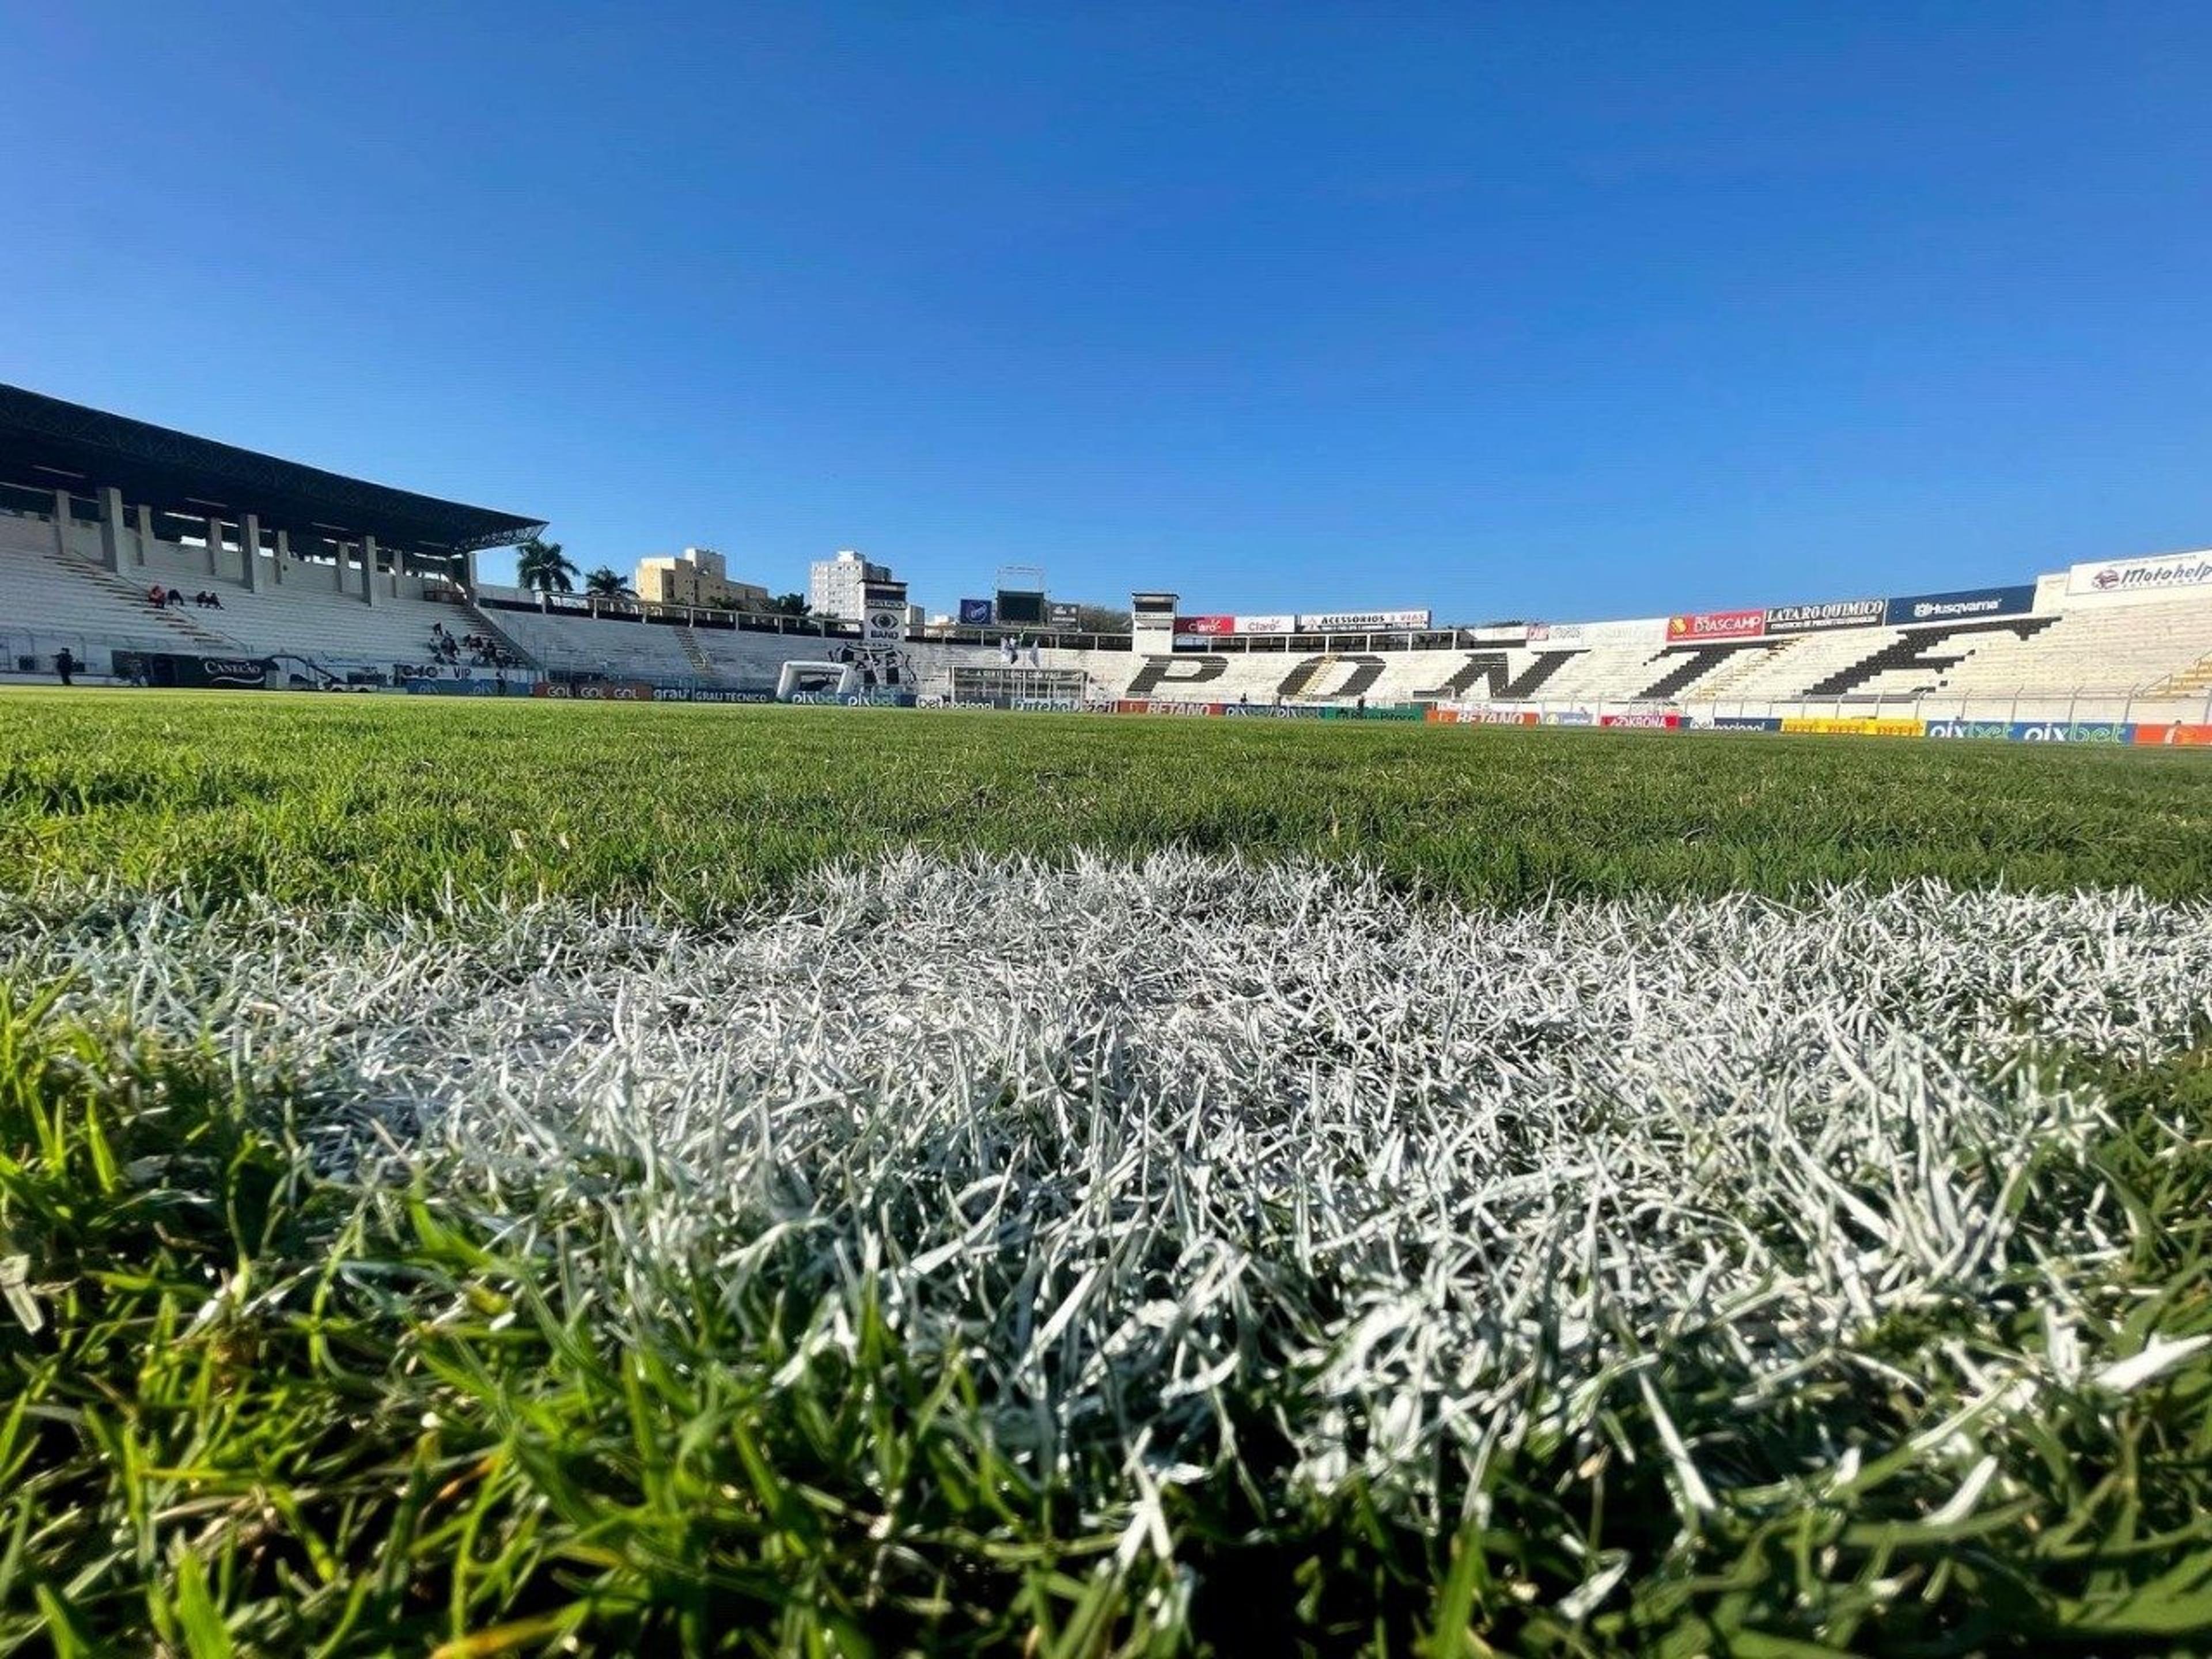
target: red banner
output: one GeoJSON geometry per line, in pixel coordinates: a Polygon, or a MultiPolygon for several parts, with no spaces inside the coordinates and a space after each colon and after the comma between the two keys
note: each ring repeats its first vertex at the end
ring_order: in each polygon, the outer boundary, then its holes
{"type": "Polygon", "coordinates": [[[2177,746],[2212,746],[2212,724],[2179,724],[2166,725],[2136,724],[2133,729],[2133,742],[2138,745],[2177,746]]]}
{"type": "Polygon", "coordinates": [[[1677,713],[1631,713],[1601,714],[1596,722],[1601,726],[1660,729],[1678,729],[1682,724],[1682,716],[1677,713]]]}
{"type": "Polygon", "coordinates": [[[1666,633],[1669,642],[1697,642],[1713,640],[1748,639],[1760,636],[1765,631],[1766,613],[1763,609],[1677,615],[1669,617],[1666,633]]]}
{"type": "Polygon", "coordinates": [[[1178,617],[1176,620],[1175,631],[1182,634],[1206,635],[1227,635],[1236,632],[1236,617],[1225,615],[1178,617]]]}
{"type": "Polygon", "coordinates": [[[1537,711],[1507,708],[1438,706],[1431,708],[1426,719],[1431,723],[1516,726],[1534,726],[1540,724],[1540,716],[1537,711]]]}
{"type": "Polygon", "coordinates": [[[1122,714],[1190,716],[1220,715],[1224,708],[1222,703],[1123,698],[1116,701],[1114,706],[1115,712],[1122,714]]]}

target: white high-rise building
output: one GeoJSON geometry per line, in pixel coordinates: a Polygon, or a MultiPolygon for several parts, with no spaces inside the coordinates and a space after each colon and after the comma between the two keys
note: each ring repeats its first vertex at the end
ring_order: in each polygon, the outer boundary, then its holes
{"type": "Polygon", "coordinates": [[[866,616],[864,588],[868,582],[886,582],[894,580],[889,567],[867,562],[856,550],[840,550],[833,560],[812,562],[810,571],[809,604],[815,615],[859,621],[866,616]]]}

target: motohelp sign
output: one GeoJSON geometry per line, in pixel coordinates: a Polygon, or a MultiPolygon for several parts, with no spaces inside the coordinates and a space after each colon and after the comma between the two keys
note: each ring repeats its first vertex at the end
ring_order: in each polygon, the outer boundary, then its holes
{"type": "Polygon", "coordinates": [[[2075,595],[2105,595],[2195,591],[2212,595],[2212,550],[2166,556],[2075,564],[2069,568],[2067,591],[2075,595]]]}

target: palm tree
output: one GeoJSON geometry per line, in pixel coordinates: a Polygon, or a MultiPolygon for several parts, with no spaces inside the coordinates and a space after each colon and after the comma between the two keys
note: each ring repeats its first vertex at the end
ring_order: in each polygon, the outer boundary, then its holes
{"type": "Polygon", "coordinates": [[[602,566],[589,572],[585,580],[585,592],[593,596],[611,598],[632,595],[633,590],[619,574],[609,567],[602,566]]]}
{"type": "Polygon", "coordinates": [[[521,544],[518,555],[518,581],[525,588],[535,588],[543,592],[572,592],[577,566],[564,556],[561,545],[533,537],[521,544]]]}

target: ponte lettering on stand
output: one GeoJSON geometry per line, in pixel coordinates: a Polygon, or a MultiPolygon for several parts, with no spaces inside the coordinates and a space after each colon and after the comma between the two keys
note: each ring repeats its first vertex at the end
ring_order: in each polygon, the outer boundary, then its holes
{"type": "Polygon", "coordinates": [[[1197,686],[1221,679],[1228,668],[1228,659],[1223,656],[1188,655],[1179,657],[1148,657],[1125,688],[1123,702],[1146,702],[1163,687],[1197,686]]]}
{"type": "Polygon", "coordinates": [[[1463,698],[1480,684],[1486,697],[1501,701],[1529,700],[1568,661],[1585,653],[1578,650],[1535,651],[1531,662],[1517,678],[1512,674],[1509,653],[1502,650],[1471,653],[1462,667],[1439,686],[1413,694],[1420,700],[1449,703],[1463,698]]]}
{"type": "Polygon", "coordinates": [[[1349,698],[1364,696],[1380,679],[1387,665],[1382,658],[1365,654],[1336,656],[1321,655],[1307,658],[1297,664],[1278,685],[1275,695],[1285,699],[1311,694],[1349,698]],[[1312,684],[1333,665],[1348,667],[1352,672],[1343,683],[1323,690],[1316,690],[1312,684]]]}

